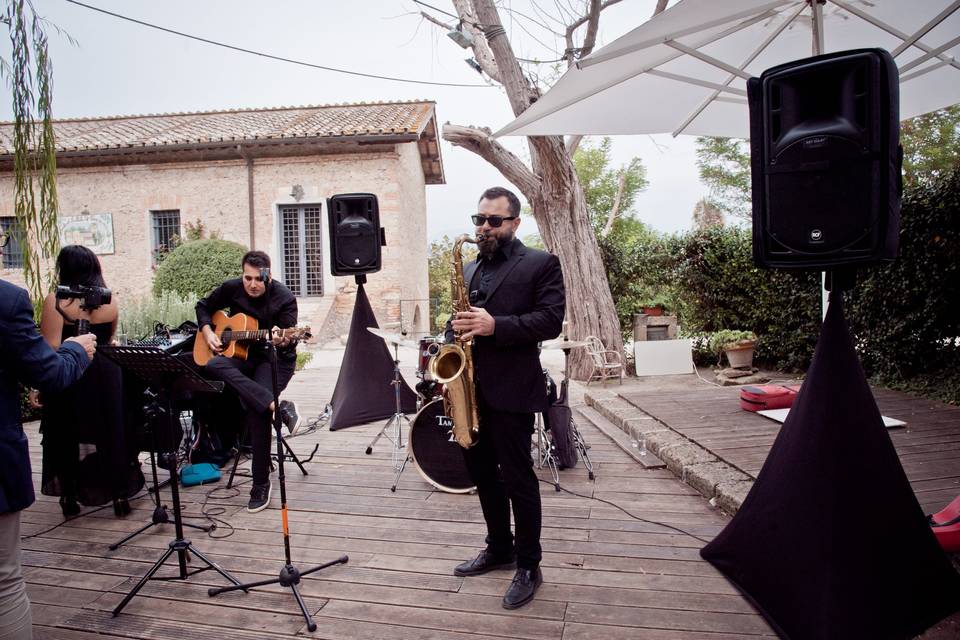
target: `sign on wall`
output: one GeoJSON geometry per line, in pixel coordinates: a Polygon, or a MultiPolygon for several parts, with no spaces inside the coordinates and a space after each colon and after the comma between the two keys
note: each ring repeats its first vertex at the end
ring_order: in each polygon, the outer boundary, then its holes
{"type": "Polygon", "coordinates": [[[74,244],[86,246],[96,254],[111,254],[115,253],[112,219],[111,213],[61,217],[59,222],[61,246],[74,244]]]}

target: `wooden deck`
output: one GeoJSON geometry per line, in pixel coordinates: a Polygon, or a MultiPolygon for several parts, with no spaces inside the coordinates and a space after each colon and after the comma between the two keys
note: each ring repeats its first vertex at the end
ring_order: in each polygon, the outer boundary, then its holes
{"type": "MultiPolygon", "coordinates": [[[[499,603],[513,572],[466,578],[452,576],[453,567],[483,546],[484,528],[476,496],[438,493],[408,466],[394,495],[389,490],[393,477],[388,443],[382,442],[370,457],[363,454],[366,445],[380,427],[380,423],[333,432],[321,431],[289,440],[296,452],[308,452],[317,441],[321,449],[303,477],[291,464],[287,466],[293,557],[300,569],[349,553],[350,562],[303,578],[302,593],[320,628],[309,635],[291,594],[278,586],[209,598],[206,589],[226,582],[209,570],[184,580],[151,581],[116,619],[109,613],[173,539],[173,525],[158,526],[112,553],[106,546],[147,522],[153,507],[148,497],[133,501],[134,511],[128,518],[116,519],[109,507],[64,523],[55,498],[41,497],[23,516],[24,562],[37,639],[79,640],[106,637],[182,640],[186,638],[282,638],[300,635],[328,639],[452,640],[512,638],[535,640],[731,640],[774,635],[764,621],[722,576],[698,556],[702,541],[630,516],[603,502],[556,492],[546,483],[541,488],[544,512],[544,584],[533,603],[517,611],[505,611],[499,603]]],[[[584,428],[598,477],[591,483],[582,467],[561,472],[561,483],[572,491],[618,503],[637,517],[667,523],[709,540],[728,520],[667,470],[645,470],[592,427],[584,428]]],[[[245,512],[247,486],[232,497],[213,487],[193,487],[182,492],[182,504],[188,516],[218,508],[234,530],[226,539],[188,534],[198,549],[243,581],[277,577],[283,557],[277,480],[271,509],[252,515],[245,512]]],[[[288,391],[306,418],[317,415],[330,396],[338,369],[326,368],[300,372],[288,391]]],[[[29,425],[36,477],[39,483],[40,449],[36,423],[29,425]]],[[[176,565],[170,561],[161,574],[176,575],[176,565]]]]}
{"type": "MultiPolygon", "coordinates": [[[[693,391],[655,392],[620,392],[624,399],[730,464],[756,478],[779,430],[779,423],[758,415],[741,410],[738,403],[739,387],[720,388],[701,385],[693,391]]],[[[900,392],[880,389],[873,391],[882,414],[906,421],[907,427],[888,430],[910,482],[925,513],[937,512],[960,494],[960,408],[911,396],[900,392]]]]}

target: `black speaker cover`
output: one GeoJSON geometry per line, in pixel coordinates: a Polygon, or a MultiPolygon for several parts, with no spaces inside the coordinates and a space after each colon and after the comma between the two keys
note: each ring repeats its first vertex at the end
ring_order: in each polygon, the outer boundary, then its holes
{"type": "Polygon", "coordinates": [[[374,194],[358,193],[336,195],[328,199],[328,214],[331,250],[331,273],[336,276],[365,274],[379,271],[381,267],[381,241],[382,235],[379,222],[378,200],[374,194]]]}
{"type": "Polygon", "coordinates": [[[898,246],[902,154],[899,145],[899,97],[898,70],[890,54],[882,49],[860,49],[813,57],[777,66],[748,81],[750,113],[754,260],[760,267],[814,269],[869,263],[896,258],[898,246]]]}

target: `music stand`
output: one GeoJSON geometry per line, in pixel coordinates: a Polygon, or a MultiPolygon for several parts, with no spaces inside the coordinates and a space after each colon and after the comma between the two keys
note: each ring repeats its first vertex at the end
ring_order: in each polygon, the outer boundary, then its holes
{"type": "Polygon", "coordinates": [[[409,455],[403,443],[402,436],[404,421],[408,430],[411,424],[409,420],[402,410],[400,394],[400,388],[403,383],[399,367],[398,343],[394,342],[393,379],[390,383],[394,388],[395,402],[395,412],[387,421],[365,450],[366,455],[371,455],[374,447],[381,437],[385,437],[393,443],[392,456],[393,467],[396,472],[393,485],[391,487],[391,492],[395,492],[401,475],[409,459],[409,455]],[[388,434],[393,426],[393,436],[388,434]]]}
{"type": "MultiPolygon", "coordinates": [[[[105,346],[98,348],[98,352],[142,380],[157,396],[156,402],[157,410],[151,418],[156,421],[154,429],[158,428],[162,418],[166,417],[171,440],[174,432],[173,398],[187,392],[220,392],[224,384],[207,381],[183,363],[160,349],[153,347],[121,346],[105,346]]],[[[240,585],[238,581],[194,547],[190,540],[185,539],[179,497],[178,481],[175,476],[177,467],[176,455],[170,450],[161,454],[171,475],[171,489],[176,537],[157,561],[114,609],[113,616],[117,616],[127,604],[154,575],[173,553],[177,552],[179,564],[179,579],[184,579],[200,571],[214,569],[233,584],[240,585]],[[188,553],[191,553],[208,566],[191,573],[187,572],[188,553]]]]}

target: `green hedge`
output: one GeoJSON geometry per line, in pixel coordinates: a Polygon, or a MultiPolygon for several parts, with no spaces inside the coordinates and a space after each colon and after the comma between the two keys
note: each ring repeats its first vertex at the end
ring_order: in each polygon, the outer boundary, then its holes
{"type": "Polygon", "coordinates": [[[753,265],[750,230],[742,227],[711,227],[681,236],[675,256],[675,267],[672,283],[679,301],[678,314],[685,330],[692,332],[713,332],[728,329],[753,331],[759,338],[755,357],[760,363],[786,370],[805,368],[809,363],[820,329],[820,278],[818,273],[797,273],[759,269],[753,265]]]}
{"type": "Polygon", "coordinates": [[[165,291],[175,292],[183,297],[193,294],[200,297],[204,296],[228,278],[239,277],[241,270],[241,259],[248,249],[237,243],[216,238],[188,242],[179,246],[169,254],[157,268],[154,278],[153,289],[155,295],[159,297],[165,291]]]}
{"type": "Polygon", "coordinates": [[[938,182],[916,187],[905,195],[901,211],[900,258],[891,264],[860,270],[857,287],[847,294],[849,323],[856,339],[866,373],[888,381],[905,380],[933,372],[955,370],[960,364],[960,243],[960,169],[938,182]]]}

